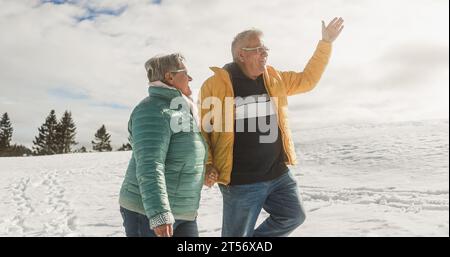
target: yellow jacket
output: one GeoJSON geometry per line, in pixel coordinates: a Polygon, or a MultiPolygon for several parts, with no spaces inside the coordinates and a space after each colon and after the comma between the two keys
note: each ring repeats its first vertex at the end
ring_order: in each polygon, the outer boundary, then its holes
{"type": "MultiPolygon", "coordinates": [[[[234,99],[233,86],[229,75],[226,70],[216,67],[210,67],[214,74],[204,82],[201,89],[199,98],[200,102],[199,110],[202,123],[201,129],[204,137],[209,147],[207,164],[212,164],[219,172],[219,177],[218,182],[226,185],[230,183],[233,158],[234,132],[234,101],[229,99],[234,99]],[[211,104],[208,100],[208,96],[220,100],[220,104],[211,104]],[[214,128],[211,132],[211,126],[214,128]],[[205,125],[208,120],[209,124],[205,125]]],[[[303,93],[312,90],[320,79],[328,62],[331,52],[331,43],[320,40],[314,54],[302,72],[285,72],[279,71],[270,66],[266,66],[266,70],[263,75],[265,87],[270,97],[275,98],[274,105],[277,112],[277,121],[281,132],[283,147],[286,156],[285,163],[288,165],[293,165],[297,163],[295,151],[290,129],[289,129],[287,113],[287,96],[303,93]]]]}

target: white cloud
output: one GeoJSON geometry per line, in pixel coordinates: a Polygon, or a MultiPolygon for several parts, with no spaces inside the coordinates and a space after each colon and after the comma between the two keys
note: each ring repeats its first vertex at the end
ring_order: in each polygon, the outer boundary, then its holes
{"type": "Polygon", "coordinates": [[[187,65],[194,79],[191,85],[195,92],[211,73],[208,66],[221,66],[231,60],[230,43],[236,32],[252,27],[258,27],[266,33],[266,42],[271,49],[269,64],[283,70],[299,70],[308,61],[320,36],[321,19],[328,21],[335,16],[345,17],[345,29],[335,44],[331,61],[318,88],[310,94],[290,98],[292,118],[310,122],[317,122],[326,115],[337,122],[350,119],[414,119],[448,117],[448,99],[448,1],[370,1],[265,1],[210,0],[164,1],[159,6],[147,1],[86,1],[78,1],[73,4],[41,4],[35,0],[14,1],[0,0],[0,30],[2,34],[0,41],[0,111],[9,113],[15,130],[13,141],[29,145],[51,108],[60,116],[65,109],[71,110],[78,127],[78,141],[88,143],[102,123],[111,131],[113,143],[120,145],[127,140],[127,120],[132,107],[147,94],[143,63],[154,54],[181,51],[187,58],[187,65]],[[116,10],[125,6],[126,10],[120,16],[100,14],[94,19],[78,22],[77,18],[86,14],[86,8],[116,10]],[[47,92],[56,88],[65,88],[70,92],[80,92],[89,99],[56,98],[47,92]],[[129,110],[105,107],[107,105],[130,106],[129,110]],[[395,87],[379,85],[388,82],[395,83],[395,87]],[[423,63],[437,63],[432,68],[423,63]],[[438,56],[446,50],[447,56],[438,56]],[[408,85],[399,85],[403,81],[408,85]]]}

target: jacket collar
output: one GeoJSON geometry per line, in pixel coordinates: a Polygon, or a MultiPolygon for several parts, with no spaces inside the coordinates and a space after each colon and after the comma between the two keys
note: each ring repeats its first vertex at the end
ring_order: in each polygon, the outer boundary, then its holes
{"type": "MultiPolygon", "coordinates": [[[[210,67],[210,68],[215,74],[223,79],[229,78],[229,74],[227,70],[226,69],[214,66],[210,67]]],[[[272,76],[277,76],[276,70],[271,66],[267,65],[264,73],[263,72],[263,76],[267,78],[267,77],[272,76]]]]}
{"type": "Polygon", "coordinates": [[[155,96],[159,96],[165,98],[171,99],[182,95],[180,91],[178,89],[171,87],[164,83],[160,81],[157,81],[149,83],[149,87],[148,89],[149,95],[155,96]]]}

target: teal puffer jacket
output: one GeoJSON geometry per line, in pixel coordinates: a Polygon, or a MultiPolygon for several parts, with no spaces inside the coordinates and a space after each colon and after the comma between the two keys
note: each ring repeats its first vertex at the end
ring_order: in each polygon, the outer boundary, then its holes
{"type": "Polygon", "coordinates": [[[123,208],[145,215],[149,218],[151,228],[164,224],[174,224],[174,219],[189,220],[196,220],[204,177],[204,165],[207,155],[206,145],[198,129],[196,122],[188,108],[170,108],[171,100],[177,100],[186,103],[182,97],[180,91],[161,87],[149,87],[149,96],[143,100],[136,106],[131,115],[128,126],[132,148],[132,154],[120,192],[119,203],[123,208]],[[171,125],[182,124],[182,129],[171,130],[171,125]]]}

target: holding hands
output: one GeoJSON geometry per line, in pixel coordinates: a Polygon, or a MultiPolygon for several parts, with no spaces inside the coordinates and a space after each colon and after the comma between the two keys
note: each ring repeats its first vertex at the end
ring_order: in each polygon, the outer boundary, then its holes
{"type": "Polygon", "coordinates": [[[218,175],[219,175],[218,171],[211,165],[206,165],[206,171],[204,181],[204,185],[210,187],[214,185],[218,179],[218,175]]]}

